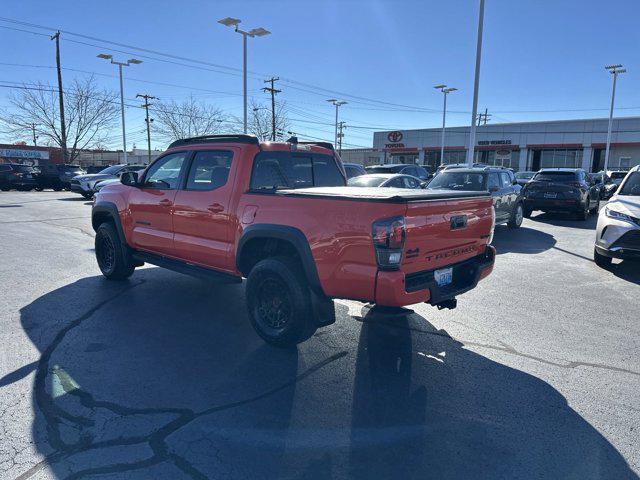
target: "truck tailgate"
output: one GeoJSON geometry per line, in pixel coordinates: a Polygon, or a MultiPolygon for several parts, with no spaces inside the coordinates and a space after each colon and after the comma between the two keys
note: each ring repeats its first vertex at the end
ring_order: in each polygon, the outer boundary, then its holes
{"type": "Polygon", "coordinates": [[[402,272],[409,273],[433,269],[463,261],[484,252],[493,228],[494,217],[491,196],[474,198],[463,198],[448,200],[416,201],[408,203],[405,215],[406,234],[405,247],[401,268],[402,272]]]}

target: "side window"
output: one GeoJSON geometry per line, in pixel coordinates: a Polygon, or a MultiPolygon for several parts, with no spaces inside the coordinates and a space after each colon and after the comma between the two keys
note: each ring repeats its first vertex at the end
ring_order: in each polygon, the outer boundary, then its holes
{"type": "Polygon", "coordinates": [[[186,152],[177,152],[179,153],[170,154],[156,161],[149,169],[146,174],[144,182],[144,188],[159,189],[177,189],[181,170],[188,153],[186,152]]]}
{"type": "Polygon", "coordinates": [[[400,172],[407,175],[417,175],[417,173],[416,168],[412,166],[407,166],[409,167],[406,167],[400,172]]]}
{"type": "Polygon", "coordinates": [[[494,188],[500,188],[500,181],[497,173],[490,173],[488,177],[488,181],[487,188],[490,190],[494,188]]]}
{"type": "Polygon", "coordinates": [[[345,185],[345,181],[340,171],[337,167],[336,162],[333,157],[326,155],[313,155],[313,174],[314,186],[341,186],[345,185]]]}
{"type": "Polygon", "coordinates": [[[506,172],[500,172],[501,186],[501,188],[507,188],[511,186],[512,185],[512,181],[508,173],[506,172]]]}
{"type": "Polygon", "coordinates": [[[186,189],[191,190],[212,190],[220,187],[226,184],[228,179],[233,153],[229,151],[198,151],[195,155],[191,165],[187,179],[186,189]]]}
{"type": "Polygon", "coordinates": [[[404,177],[405,188],[407,188],[414,189],[418,187],[419,183],[416,179],[409,177],[404,177]]]}
{"type": "Polygon", "coordinates": [[[398,188],[405,188],[404,185],[403,177],[398,177],[391,180],[385,185],[384,184],[385,187],[398,188]]]}
{"type": "Polygon", "coordinates": [[[313,178],[312,173],[311,158],[307,156],[300,156],[277,152],[266,152],[256,156],[254,162],[250,186],[251,190],[262,190],[266,189],[271,190],[277,188],[301,188],[313,186],[313,178]]]}

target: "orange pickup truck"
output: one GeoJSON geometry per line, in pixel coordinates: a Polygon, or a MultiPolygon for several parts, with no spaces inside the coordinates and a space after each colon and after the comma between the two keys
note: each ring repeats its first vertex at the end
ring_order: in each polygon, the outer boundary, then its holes
{"type": "Polygon", "coordinates": [[[255,329],[264,340],[278,346],[294,345],[309,338],[318,328],[335,322],[332,298],[351,299],[394,307],[426,302],[441,308],[455,308],[456,296],[471,289],[492,271],[496,251],[490,246],[494,225],[493,203],[488,192],[442,191],[347,187],[342,163],[330,143],[299,143],[295,137],[285,142],[260,142],[250,135],[213,135],[176,141],[144,171],[124,173],[120,184],[106,185],[95,198],[92,214],[97,262],[105,277],[116,280],[128,278],[137,266],[149,263],[191,275],[238,283],[245,277],[248,315],[255,329]]]}

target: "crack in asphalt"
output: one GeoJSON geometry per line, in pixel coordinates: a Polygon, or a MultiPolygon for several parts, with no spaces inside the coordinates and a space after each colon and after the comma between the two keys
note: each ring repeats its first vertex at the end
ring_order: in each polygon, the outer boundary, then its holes
{"type": "Polygon", "coordinates": [[[78,426],[93,426],[95,421],[82,415],[73,415],[56,405],[46,390],[46,379],[49,374],[58,374],[61,370],[57,367],[50,368],[49,363],[53,354],[69,332],[76,328],[107,304],[133,288],[143,284],[145,279],[122,289],[113,295],[95,305],[61,329],[43,352],[38,362],[35,380],[35,395],[36,403],[45,419],[48,441],[54,451],[16,478],[16,480],[27,480],[47,465],[53,465],[77,454],[109,447],[138,445],[147,443],[153,453],[151,457],[135,462],[116,463],[97,467],[88,468],[72,473],[65,478],[73,480],[89,475],[116,473],[149,467],[163,462],[169,461],[191,478],[198,480],[209,478],[184,458],[170,451],[167,438],[197,418],[260,401],[292,386],[329,364],[348,355],[346,350],[334,354],[310,367],[290,380],[249,398],[210,407],[199,412],[184,408],[134,408],[107,401],[96,400],[93,395],[79,388],[65,389],[65,393],[78,399],[81,405],[93,411],[101,407],[123,417],[134,415],[169,414],[177,415],[172,420],[146,435],[121,436],[113,439],[94,442],[90,436],[82,436],[76,443],[68,444],[62,438],[60,427],[64,419],[78,426]]]}
{"type": "Polygon", "coordinates": [[[472,346],[499,351],[523,358],[525,358],[549,365],[562,368],[574,369],[578,367],[587,367],[600,369],[628,374],[640,377],[640,373],[633,370],[604,364],[578,361],[566,361],[562,363],[554,361],[538,356],[521,352],[504,342],[497,340],[500,346],[469,341],[453,337],[446,332],[436,331],[428,331],[413,327],[407,327],[388,322],[382,322],[379,320],[368,320],[361,317],[353,316],[354,319],[363,323],[368,323],[375,324],[384,323],[385,326],[399,329],[403,329],[422,334],[444,337],[459,342],[464,345],[472,346]]]}

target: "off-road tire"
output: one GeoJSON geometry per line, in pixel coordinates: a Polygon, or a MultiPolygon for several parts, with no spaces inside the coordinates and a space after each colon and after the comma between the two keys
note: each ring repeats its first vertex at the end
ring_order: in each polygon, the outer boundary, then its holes
{"type": "Polygon", "coordinates": [[[512,212],[509,220],[507,224],[508,228],[515,229],[519,228],[522,224],[524,216],[524,208],[521,202],[518,202],[512,212]]]}
{"type": "Polygon", "coordinates": [[[95,253],[99,268],[104,276],[110,280],[124,280],[131,276],[135,270],[135,266],[126,253],[117,233],[115,226],[110,222],[104,222],[97,228],[95,239],[95,253]]]}
{"type": "Polygon", "coordinates": [[[283,348],[292,347],[306,340],[312,336],[317,328],[312,311],[311,294],[308,283],[300,265],[290,258],[280,256],[264,259],[257,263],[251,270],[247,278],[246,291],[247,308],[252,326],[263,340],[272,345],[283,348]]]}

